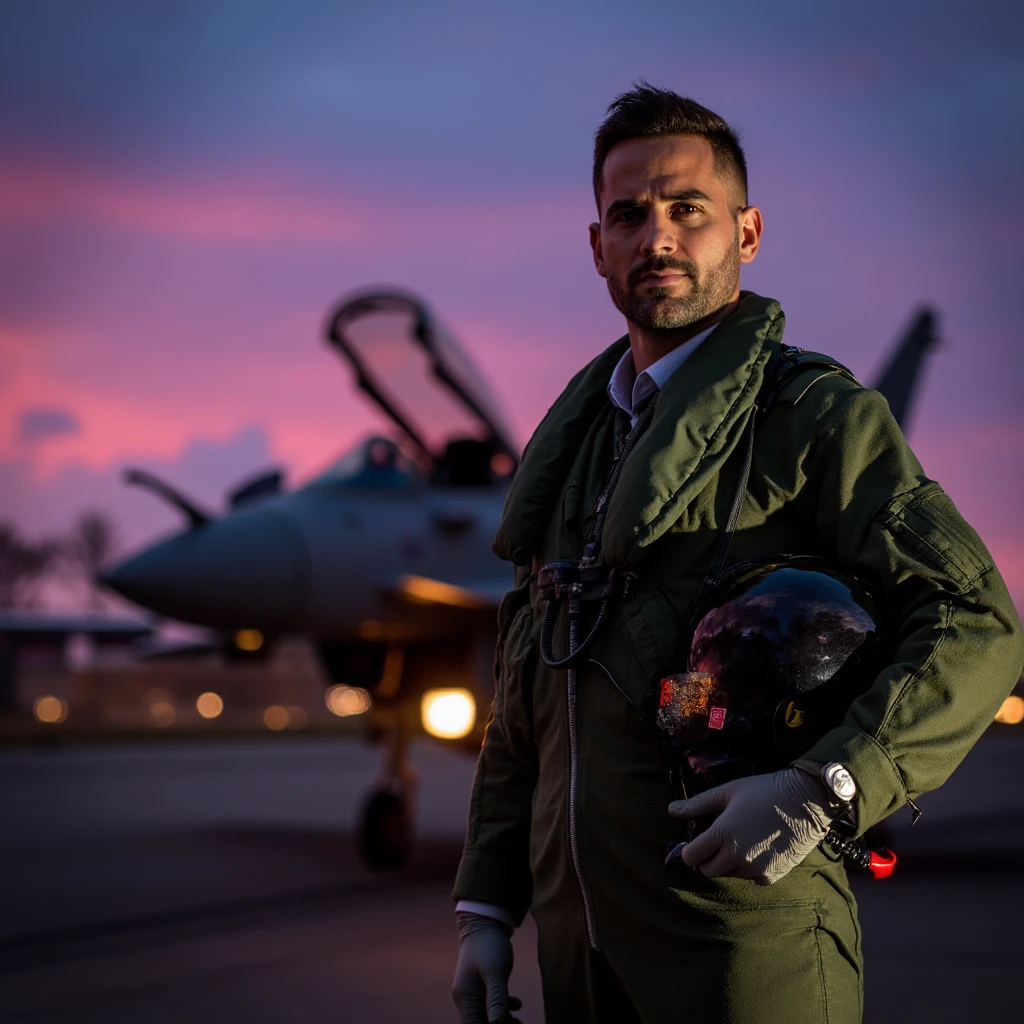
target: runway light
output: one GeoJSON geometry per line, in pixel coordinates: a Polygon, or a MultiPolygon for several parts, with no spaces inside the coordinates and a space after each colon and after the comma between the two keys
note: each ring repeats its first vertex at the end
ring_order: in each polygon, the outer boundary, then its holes
{"type": "Polygon", "coordinates": [[[472,694],[467,689],[439,689],[426,691],[421,702],[421,716],[425,731],[436,737],[446,739],[457,739],[465,736],[472,730],[476,716],[475,701],[472,694]]]}
{"type": "Polygon", "coordinates": [[[1018,724],[1024,721],[1024,699],[1016,695],[1011,695],[1004,701],[999,710],[994,717],[994,721],[1006,724],[1018,724]]]}
{"type": "Polygon", "coordinates": [[[328,709],[334,714],[340,717],[347,717],[361,714],[369,710],[372,703],[371,697],[365,689],[338,684],[329,688],[325,694],[325,702],[328,709]]]}
{"type": "Polygon", "coordinates": [[[264,639],[263,635],[259,630],[253,629],[241,629],[234,632],[234,643],[241,650],[249,652],[253,652],[258,650],[264,645],[264,639]]]}
{"type": "Polygon", "coordinates": [[[224,703],[221,697],[215,692],[204,692],[196,699],[196,707],[199,714],[206,719],[213,719],[219,717],[224,709],[224,703]]]}
{"type": "Polygon", "coordinates": [[[288,710],[284,707],[279,705],[270,705],[265,711],[263,715],[263,721],[266,727],[274,731],[280,731],[285,729],[289,725],[290,717],[288,710]]]}
{"type": "Polygon", "coordinates": [[[174,722],[176,715],[174,707],[169,701],[159,700],[151,703],[149,711],[155,726],[162,728],[169,726],[174,722]]]}
{"type": "Polygon", "coordinates": [[[46,695],[37,699],[33,705],[33,714],[39,723],[52,724],[59,724],[66,719],[68,712],[68,704],[62,699],[52,695],[46,695]]]}

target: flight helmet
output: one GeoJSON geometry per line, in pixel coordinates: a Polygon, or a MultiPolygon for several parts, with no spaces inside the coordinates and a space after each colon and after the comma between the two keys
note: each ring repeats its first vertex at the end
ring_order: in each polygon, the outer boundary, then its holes
{"type": "Polygon", "coordinates": [[[661,680],[657,721],[669,747],[687,763],[701,789],[744,775],[775,770],[804,753],[827,731],[840,723],[853,699],[868,688],[881,665],[882,640],[875,604],[866,586],[851,573],[822,558],[811,556],[780,556],[736,565],[722,577],[694,631],[685,672],[661,680]]]}

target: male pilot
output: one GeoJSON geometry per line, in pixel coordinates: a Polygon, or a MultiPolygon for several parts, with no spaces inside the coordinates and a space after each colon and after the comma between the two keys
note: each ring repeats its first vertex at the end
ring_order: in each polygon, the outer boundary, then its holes
{"type": "MultiPolygon", "coordinates": [[[[824,557],[871,585],[896,639],[895,653],[836,726],[791,765],[674,802],[651,722],[635,712],[662,676],[685,669],[686,624],[740,479],[744,436],[770,360],[782,347],[784,317],[778,302],[739,289],[740,266],[756,258],[762,231],[762,212],[748,204],[745,159],[736,135],[720,117],[691,100],[643,83],[614,101],[596,135],[592,176],[599,220],[589,227],[593,260],[629,332],[575,375],[535,431],[510,490],[494,550],[515,565],[515,587],[500,604],[495,703],[473,784],[466,843],[453,893],[461,940],[453,993],[463,1024],[510,1019],[511,932],[531,909],[537,927],[545,1013],[548,1024],[856,1023],[862,1016],[862,963],[856,909],[840,857],[820,842],[841,805],[821,769],[842,767],[857,834],[945,780],[984,730],[1022,670],[1024,651],[1020,622],[989,553],[937,484],[926,477],[881,396],[842,374],[809,373],[789,386],[759,423],[749,477],[730,553],[731,562],[789,553],[824,557]],[[594,534],[596,506],[618,455],[620,475],[602,513],[601,563],[634,573],[629,600],[613,600],[569,695],[565,673],[538,657],[544,601],[536,572],[555,558],[577,563],[594,534]],[[666,868],[663,853],[673,820],[716,812],[714,825],[683,848],[684,867],[666,868]]],[[[857,307],[853,295],[836,314],[847,326],[857,307]]]]}

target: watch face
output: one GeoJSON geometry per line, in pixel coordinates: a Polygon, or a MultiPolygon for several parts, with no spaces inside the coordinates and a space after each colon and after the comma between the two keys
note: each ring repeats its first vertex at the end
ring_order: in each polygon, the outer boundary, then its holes
{"type": "Polygon", "coordinates": [[[850,772],[840,765],[834,764],[828,766],[826,770],[826,782],[838,798],[845,801],[851,801],[856,793],[856,786],[850,772]]]}

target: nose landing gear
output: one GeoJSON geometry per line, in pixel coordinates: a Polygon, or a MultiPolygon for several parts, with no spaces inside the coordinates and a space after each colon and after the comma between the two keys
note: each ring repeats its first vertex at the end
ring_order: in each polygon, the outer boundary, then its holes
{"type": "Polygon", "coordinates": [[[404,867],[410,859],[414,840],[415,805],[418,787],[418,774],[408,760],[409,735],[401,716],[397,708],[389,729],[390,736],[381,780],[371,792],[363,806],[358,835],[358,846],[361,857],[368,867],[379,870],[394,870],[404,867]]]}

